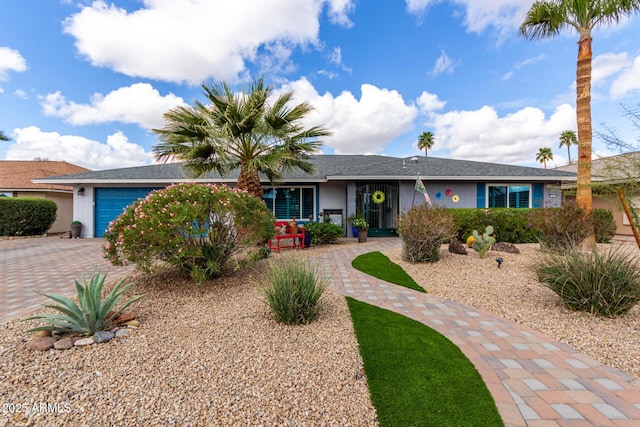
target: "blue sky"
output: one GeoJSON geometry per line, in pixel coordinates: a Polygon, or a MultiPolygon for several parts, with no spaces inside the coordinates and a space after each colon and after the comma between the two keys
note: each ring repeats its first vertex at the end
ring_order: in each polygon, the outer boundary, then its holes
{"type": "MultiPolygon", "coordinates": [[[[324,153],[405,156],[419,155],[415,142],[423,131],[433,131],[436,140],[430,156],[537,166],[535,154],[541,146],[553,148],[554,158],[550,166],[567,164],[567,148],[558,148],[558,137],[563,130],[575,129],[575,74],[578,36],[571,32],[541,43],[518,38],[518,26],[534,0],[233,0],[121,0],[107,1],[49,0],[2,0],[0,35],[0,129],[13,140],[0,143],[0,159],[30,160],[36,157],[63,160],[97,170],[153,163],[152,148],[158,141],[151,129],[163,127],[163,113],[178,105],[203,99],[200,83],[224,80],[239,89],[241,83],[261,74],[277,90],[294,90],[297,101],[308,101],[316,108],[308,124],[325,124],[334,135],[324,140],[324,153]]],[[[638,137],[623,117],[620,105],[635,106],[640,103],[640,15],[611,28],[604,27],[593,33],[593,122],[596,129],[603,123],[616,128],[626,138],[638,137]]],[[[612,152],[594,137],[594,154],[605,155],[612,152]]],[[[578,158],[574,147],[571,159],[578,158]]]]}

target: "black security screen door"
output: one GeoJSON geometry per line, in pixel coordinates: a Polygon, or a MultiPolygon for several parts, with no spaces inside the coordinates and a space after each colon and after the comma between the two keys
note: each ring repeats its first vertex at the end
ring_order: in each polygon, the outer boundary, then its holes
{"type": "Polygon", "coordinates": [[[362,213],[369,224],[369,236],[388,236],[397,235],[397,226],[396,222],[399,206],[398,184],[379,183],[369,183],[367,184],[359,184],[356,188],[356,208],[358,213],[362,213]]]}

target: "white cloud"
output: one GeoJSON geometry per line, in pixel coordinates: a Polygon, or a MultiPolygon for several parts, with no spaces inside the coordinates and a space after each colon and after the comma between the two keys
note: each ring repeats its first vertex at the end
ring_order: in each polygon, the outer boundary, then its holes
{"type": "Polygon", "coordinates": [[[329,54],[329,58],[330,62],[335,63],[333,64],[339,65],[342,63],[342,59],[341,48],[337,47],[333,49],[333,51],[329,54]]]}
{"type": "Polygon", "coordinates": [[[14,129],[15,143],[10,146],[6,154],[6,160],[31,160],[35,157],[49,158],[49,160],[64,161],[95,170],[145,165],[150,164],[153,158],[153,154],[145,151],[142,146],[128,141],[127,137],[121,132],[117,132],[107,137],[107,142],[103,143],[80,136],[70,135],[61,135],[55,132],[45,132],[34,126],[14,129]]]}
{"type": "Polygon", "coordinates": [[[440,57],[436,61],[433,68],[430,73],[433,77],[443,73],[451,74],[454,70],[455,66],[444,50],[442,50],[440,57]]]}
{"type": "Polygon", "coordinates": [[[348,15],[355,9],[355,5],[353,0],[328,0],[329,17],[332,23],[338,24],[348,28],[352,27],[353,23],[350,19],[348,15]]]}
{"type": "Polygon", "coordinates": [[[28,95],[24,90],[18,89],[19,90],[15,90],[13,94],[17,97],[24,100],[28,100],[29,99],[28,95]]]}
{"type": "Polygon", "coordinates": [[[19,72],[23,72],[27,70],[27,66],[26,61],[19,52],[8,47],[0,47],[0,81],[6,81],[8,78],[8,73],[11,71],[19,72]]]}
{"type": "Polygon", "coordinates": [[[399,93],[394,90],[382,89],[369,84],[362,84],[360,99],[356,99],[351,92],[345,91],[337,96],[327,93],[320,95],[308,80],[303,78],[283,86],[282,90],[292,90],[295,95],[295,102],[308,101],[316,110],[309,116],[308,125],[324,125],[333,132],[332,136],[324,139],[324,145],[334,149],[336,154],[368,154],[381,153],[385,146],[401,135],[413,128],[413,122],[418,113],[417,107],[412,104],[407,104],[399,93]]]}
{"type": "Polygon", "coordinates": [[[632,64],[628,67],[615,79],[610,88],[610,93],[613,98],[621,98],[630,92],[640,90],[640,55],[634,59],[632,64]]]}
{"type": "Polygon", "coordinates": [[[322,69],[318,71],[317,70],[317,74],[322,75],[330,79],[331,80],[335,78],[339,77],[339,74],[334,72],[323,69],[322,69]]]}
{"type": "Polygon", "coordinates": [[[501,39],[511,36],[521,23],[525,13],[528,11],[534,2],[533,0],[423,0],[405,0],[409,12],[415,14],[423,14],[429,6],[437,3],[446,1],[463,9],[465,17],[464,23],[468,31],[473,32],[480,33],[489,27],[494,28],[501,39]]]}
{"type": "Polygon", "coordinates": [[[514,72],[523,68],[529,65],[534,64],[547,58],[545,54],[541,54],[535,57],[529,58],[514,65],[511,71],[507,72],[502,78],[504,80],[508,80],[513,76],[514,72]]]}
{"type": "Polygon", "coordinates": [[[405,0],[407,5],[407,9],[410,13],[419,14],[423,13],[430,5],[435,4],[439,2],[439,0],[405,0]]]}
{"type": "Polygon", "coordinates": [[[426,114],[442,109],[446,105],[446,101],[440,100],[436,94],[432,94],[425,91],[423,91],[416,101],[422,113],[426,114]]]}
{"type": "MultiPolygon", "coordinates": [[[[288,49],[318,44],[319,17],[326,3],[331,21],[349,26],[348,13],[354,9],[353,0],[271,0],[267,1],[239,0],[224,2],[205,0],[146,0],[142,8],[130,12],[102,0],[98,0],[67,19],[64,25],[65,32],[75,37],[77,50],[96,66],[107,67],[130,76],[150,78],[174,82],[200,83],[208,78],[235,80],[245,72],[245,61],[264,61],[264,54],[259,54],[263,48],[275,45],[284,46],[288,49]]],[[[286,52],[279,47],[278,53],[286,52]]],[[[282,64],[283,58],[277,58],[282,64]]]]}
{"type": "Polygon", "coordinates": [[[575,128],[575,109],[567,104],[563,104],[556,108],[553,114],[547,118],[542,110],[530,106],[500,118],[494,107],[486,106],[474,111],[452,111],[441,114],[435,114],[432,119],[438,143],[434,149],[449,151],[452,158],[490,162],[519,164],[534,163],[536,153],[540,147],[558,147],[557,139],[563,130],[575,128]]]}
{"type": "Polygon", "coordinates": [[[75,125],[81,125],[119,121],[125,123],[134,123],[146,128],[159,128],[164,125],[163,116],[168,110],[184,103],[182,98],[176,96],[171,93],[162,97],[159,92],[148,83],[139,83],[126,87],[122,87],[105,95],[97,93],[93,95],[90,104],[79,104],[68,100],[59,92],[46,95],[42,100],[42,105],[45,115],[60,117],[66,121],[75,125]]]}
{"type": "Polygon", "coordinates": [[[622,70],[630,66],[632,61],[629,58],[627,52],[617,54],[613,53],[606,53],[594,57],[592,61],[592,75],[591,82],[593,86],[603,83],[610,77],[618,73],[622,70]]]}

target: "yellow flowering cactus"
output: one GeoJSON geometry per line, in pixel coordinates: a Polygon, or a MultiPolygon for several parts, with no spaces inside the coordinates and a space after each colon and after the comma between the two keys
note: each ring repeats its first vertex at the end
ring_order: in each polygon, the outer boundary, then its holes
{"type": "Polygon", "coordinates": [[[471,235],[467,238],[466,243],[469,248],[472,248],[475,241],[475,239],[473,235],[471,235]]]}

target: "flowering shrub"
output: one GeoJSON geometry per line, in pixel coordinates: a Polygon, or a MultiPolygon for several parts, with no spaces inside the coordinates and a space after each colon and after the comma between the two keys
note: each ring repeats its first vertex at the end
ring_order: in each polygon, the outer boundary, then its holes
{"type": "Polygon", "coordinates": [[[106,241],[103,250],[105,256],[113,265],[122,265],[133,261],[141,271],[150,271],[157,261],[162,261],[180,268],[189,273],[194,280],[203,281],[221,273],[232,256],[242,250],[256,251],[260,249],[258,245],[272,237],[275,231],[273,226],[274,218],[271,212],[263,202],[243,191],[220,185],[187,183],[173,185],[164,189],[153,191],[148,196],[133,203],[115,220],[111,223],[105,235],[106,241]]]}

